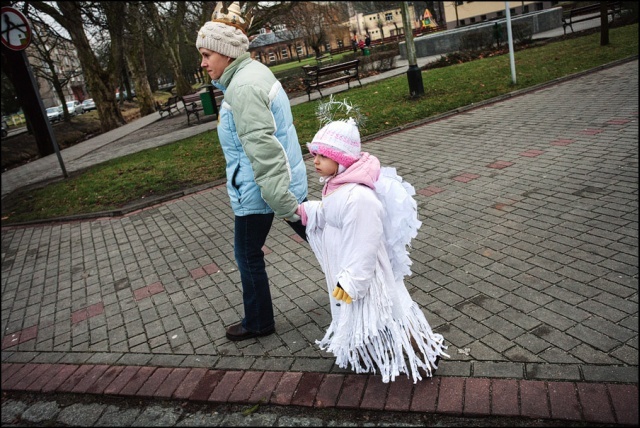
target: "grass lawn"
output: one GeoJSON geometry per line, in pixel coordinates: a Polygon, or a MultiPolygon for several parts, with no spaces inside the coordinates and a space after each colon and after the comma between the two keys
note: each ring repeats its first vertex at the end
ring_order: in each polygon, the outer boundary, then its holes
{"type": "MultiPolygon", "coordinates": [[[[367,119],[361,133],[363,137],[450,111],[504,94],[536,85],[622,59],[638,55],[638,23],[610,29],[610,45],[599,46],[600,34],[595,33],[571,39],[561,40],[515,52],[515,61],[517,84],[512,84],[509,55],[495,56],[422,72],[425,96],[419,99],[410,99],[407,77],[403,75],[351,89],[335,96],[358,106],[367,119]]],[[[2,225],[104,211],[116,209],[135,201],[203,184],[224,178],[224,159],[215,130],[168,145],[148,150],[100,164],[75,177],[34,190],[9,196],[2,202],[2,225]]],[[[291,107],[302,148],[320,128],[315,113],[318,100],[291,107]]]]}

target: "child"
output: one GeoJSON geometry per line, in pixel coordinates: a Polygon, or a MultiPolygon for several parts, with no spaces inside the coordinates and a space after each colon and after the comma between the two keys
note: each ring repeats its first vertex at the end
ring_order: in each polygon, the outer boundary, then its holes
{"type": "Polygon", "coordinates": [[[300,205],[297,211],[306,227],[308,240],[325,274],[330,298],[332,321],[323,339],[317,342],[321,349],[334,353],[338,367],[345,368],[350,364],[355,373],[380,372],[383,382],[393,381],[401,373],[411,374],[414,383],[421,379],[420,368],[430,377],[437,367],[440,356],[448,357],[442,335],[433,333],[421,310],[411,298],[404,284],[403,277],[410,273],[410,261],[406,248],[422,223],[417,218],[417,204],[411,196],[415,192],[412,186],[396,175],[393,168],[381,168],[378,158],[360,150],[360,137],[358,128],[353,118],[346,120],[334,120],[319,130],[307,148],[315,156],[314,164],[323,184],[322,201],[309,201],[300,205]]]}

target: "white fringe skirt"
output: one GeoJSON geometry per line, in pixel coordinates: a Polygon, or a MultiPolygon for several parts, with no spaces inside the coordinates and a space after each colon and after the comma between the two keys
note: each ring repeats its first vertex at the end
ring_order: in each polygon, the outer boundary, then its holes
{"type": "Polygon", "coordinates": [[[341,368],[346,368],[350,365],[352,370],[358,373],[380,373],[383,383],[393,381],[402,373],[412,378],[413,384],[422,379],[420,368],[428,378],[433,375],[439,357],[450,357],[444,352],[446,348],[443,336],[433,332],[423,313],[413,300],[407,309],[394,308],[381,282],[382,278],[377,277],[374,285],[366,297],[348,304],[341,301],[338,320],[331,323],[323,339],[316,342],[320,348],[335,355],[337,365],[341,368]]]}

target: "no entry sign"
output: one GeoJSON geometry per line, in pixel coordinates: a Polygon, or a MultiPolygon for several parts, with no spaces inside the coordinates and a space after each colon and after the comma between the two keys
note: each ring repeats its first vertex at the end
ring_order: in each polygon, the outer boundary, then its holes
{"type": "Polygon", "coordinates": [[[26,17],[19,11],[11,7],[2,7],[1,12],[1,38],[3,46],[15,51],[20,51],[26,49],[31,42],[32,34],[31,28],[26,17]]]}

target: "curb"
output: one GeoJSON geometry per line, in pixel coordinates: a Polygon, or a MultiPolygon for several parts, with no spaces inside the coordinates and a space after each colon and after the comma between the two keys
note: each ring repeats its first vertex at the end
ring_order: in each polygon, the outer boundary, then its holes
{"type": "Polygon", "coordinates": [[[530,381],[526,380],[452,377],[432,377],[414,384],[405,376],[398,377],[395,382],[384,384],[378,375],[346,374],[327,374],[308,372],[217,370],[202,368],[178,368],[143,366],[2,363],[2,390],[50,394],[67,393],[176,400],[217,404],[262,404],[316,408],[326,408],[407,412],[476,417],[498,416],[605,424],[638,425],[638,384],[530,381]]]}

